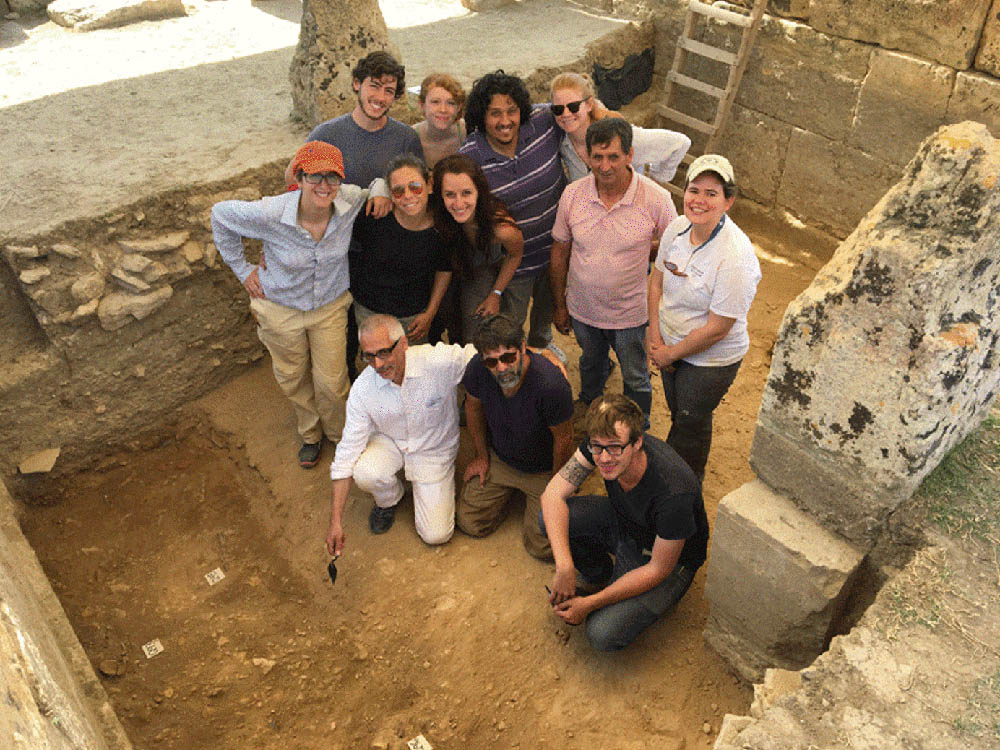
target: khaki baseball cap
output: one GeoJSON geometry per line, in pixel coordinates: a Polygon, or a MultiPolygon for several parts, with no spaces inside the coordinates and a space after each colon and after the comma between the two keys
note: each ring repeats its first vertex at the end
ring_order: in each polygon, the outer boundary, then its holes
{"type": "Polygon", "coordinates": [[[687,182],[691,181],[701,174],[707,171],[716,172],[727,183],[733,183],[735,182],[733,169],[731,163],[723,156],[716,154],[706,154],[696,158],[691,164],[688,169],[686,177],[687,182]]]}

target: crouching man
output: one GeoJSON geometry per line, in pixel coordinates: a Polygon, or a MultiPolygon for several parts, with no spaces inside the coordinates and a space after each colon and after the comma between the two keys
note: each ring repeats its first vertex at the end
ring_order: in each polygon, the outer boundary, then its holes
{"type": "Polygon", "coordinates": [[[333,498],[326,544],[331,555],[340,555],[345,541],[342,518],[352,481],[375,498],[369,521],[370,530],[376,534],[386,533],[393,523],[396,507],[405,492],[397,473],[402,469],[412,484],[416,530],[423,541],[433,545],[447,543],[454,530],[455,500],[454,470],[459,441],[459,424],[455,390],[475,349],[471,346],[438,344],[410,347],[400,322],[392,316],[376,314],[363,321],[359,331],[362,359],[370,365],[358,377],[348,393],[344,431],[331,468],[333,498]]]}
{"type": "Polygon", "coordinates": [[[593,401],[586,415],[586,438],[563,468],[551,479],[541,498],[544,527],[550,541],[556,567],[549,600],[557,617],[574,626],[586,621],[587,638],[593,647],[604,652],[623,649],[681,599],[706,558],[709,529],[698,479],[675,451],[659,439],[642,433],[644,418],[642,410],[624,395],[605,395],[593,401]],[[595,467],[604,480],[607,496],[573,496],[595,467]]]}

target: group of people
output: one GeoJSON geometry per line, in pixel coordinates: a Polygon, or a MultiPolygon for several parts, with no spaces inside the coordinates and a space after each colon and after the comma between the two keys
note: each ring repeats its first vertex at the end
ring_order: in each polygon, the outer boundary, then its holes
{"type": "Polygon", "coordinates": [[[456,526],[474,537],[490,533],[501,523],[514,492],[525,495],[522,537],[529,554],[556,562],[549,598],[555,615],[571,625],[586,622],[588,639],[597,649],[622,649],[682,597],[706,555],[708,530],[700,488],[711,443],[712,413],[732,382],[749,344],[745,320],[761,273],[750,242],[727,215],[737,192],[732,167],[722,155],[703,155],[689,164],[681,218],[661,182],[672,178],[691,142],[682,134],[634,127],[599,103],[588,77],[563,73],[552,82],[551,103],[533,106],[522,79],[499,71],[482,76],[467,95],[451,75],[433,74],[419,88],[424,121],[411,128],[387,116],[392,103],[405,92],[405,69],[388,54],[377,51],[360,60],[352,73],[357,102],[352,112],[316,126],[286,169],[289,192],[255,201],[223,201],[212,208],[213,235],[220,254],[245,287],[278,384],[294,406],[300,439],[298,462],[307,469],[319,462],[324,436],[336,446],[327,551],[337,557],[345,547],[344,510],[352,483],[375,498],[368,523],[372,534],[388,532],[409,481],[418,535],[429,545],[448,542],[456,526]],[[574,396],[550,329],[573,332],[581,350],[579,401],[587,405],[584,442],[573,442],[574,396]],[[652,405],[651,365],[661,372],[672,425],[665,442],[647,433],[652,405]],[[455,499],[461,408],[475,450],[455,499]],[[605,482],[606,497],[575,494],[595,467],[605,482]],[[612,368],[611,348],[621,368],[625,395],[603,393],[612,368]],[[243,238],[262,240],[259,263],[247,261],[243,238]],[[358,354],[368,367],[354,376],[358,354]]]}

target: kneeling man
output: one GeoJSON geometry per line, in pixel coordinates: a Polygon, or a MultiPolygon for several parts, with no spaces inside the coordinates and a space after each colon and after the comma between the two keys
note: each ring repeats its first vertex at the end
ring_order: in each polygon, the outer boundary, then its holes
{"type": "Polygon", "coordinates": [[[426,544],[443,544],[449,540],[454,530],[455,500],[454,467],[459,445],[459,424],[455,389],[476,349],[469,345],[420,345],[410,349],[400,321],[389,315],[374,315],[365,320],[359,331],[362,359],[369,364],[351,387],[346,406],[346,422],[330,473],[334,481],[331,518],[326,540],[330,555],[340,555],[345,541],[342,518],[352,481],[375,498],[368,522],[374,534],[386,533],[393,523],[396,506],[405,492],[397,473],[403,468],[406,479],[412,483],[416,530],[426,544]]]}
{"type": "Polygon", "coordinates": [[[525,497],[522,536],[527,551],[537,558],[550,558],[549,542],[538,526],[540,497],[554,471],[565,463],[573,449],[573,402],[571,388],[562,371],[544,356],[527,351],[523,329],[502,315],[484,320],[473,340],[478,354],[469,363],[462,381],[467,391],[465,406],[467,425],[477,451],[464,472],[465,485],[458,505],[457,522],[460,529],[471,536],[484,536],[494,531],[504,518],[508,500],[519,490],[525,497]]]}
{"type": "Polygon", "coordinates": [[[551,543],[556,569],[549,598],[557,617],[574,626],[586,620],[587,637],[593,647],[604,652],[624,649],[645,629],[675,605],[686,592],[696,571],[706,559],[709,529],[699,483],[694,474],[673,449],[660,440],[642,432],[644,417],[642,410],[624,395],[604,395],[593,402],[586,415],[586,438],[544,491],[541,501],[545,530],[551,543]],[[573,496],[596,466],[604,480],[607,496],[573,496]]]}

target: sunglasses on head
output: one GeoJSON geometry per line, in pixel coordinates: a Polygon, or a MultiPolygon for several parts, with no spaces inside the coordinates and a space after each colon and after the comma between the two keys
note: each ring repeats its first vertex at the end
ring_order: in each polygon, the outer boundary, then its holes
{"type": "Polygon", "coordinates": [[[571,102],[564,105],[562,104],[550,104],[550,109],[553,115],[558,116],[563,114],[564,109],[568,109],[570,113],[574,114],[578,113],[581,105],[591,97],[586,97],[583,99],[571,102]]]}
{"type": "Polygon", "coordinates": [[[482,358],[483,364],[489,369],[495,369],[501,362],[506,365],[513,364],[517,359],[519,352],[515,351],[513,352],[506,352],[496,357],[491,356],[482,358]]]}
{"type": "Polygon", "coordinates": [[[419,181],[413,181],[403,185],[396,185],[391,187],[390,190],[391,195],[396,198],[401,198],[405,195],[407,188],[413,195],[418,196],[422,194],[424,190],[424,183],[419,181]]]}

